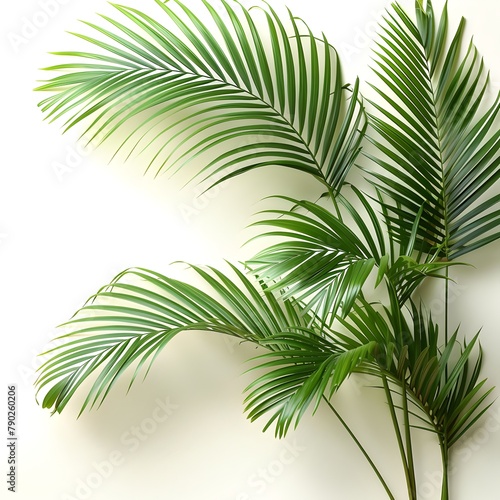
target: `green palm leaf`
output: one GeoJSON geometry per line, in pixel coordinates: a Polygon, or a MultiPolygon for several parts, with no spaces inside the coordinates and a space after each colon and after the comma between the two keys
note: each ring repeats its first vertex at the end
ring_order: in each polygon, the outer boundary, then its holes
{"type": "Polygon", "coordinates": [[[305,310],[313,310],[316,317],[322,317],[325,325],[331,326],[338,314],[346,318],[374,268],[378,267],[377,287],[385,278],[395,290],[400,304],[404,304],[426,277],[442,278],[441,270],[457,263],[439,261],[439,253],[429,254],[416,252],[414,248],[420,221],[421,211],[416,217],[412,230],[412,237],[406,246],[402,246],[385,230],[366,195],[352,186],[355,199],[364,211],[358,210],[341,194],[336,197],[330,210],[321,204],[284,197],[278,197],[289,202],[292,208],[288,210],[268,210],[261,213],[276,216],[257,221],[254,225],[268,228],[256,238],[278,237],[281,241],[267,246],[246,263],[268,285],[270,291],[280,290],[284,296],[305,303],[305,310]]]}
{"type": "Polygon", "coordinates": [[[370,364],[359,371],[379,378],[385,377],[390,381],[394,391],[400,394],[404,393],[415,409],[411,414],[420,421],[425,423],[424,427],[412,423],[412,427],[420,427],[435,433],[445,449],[450,448],[492,405],[486,401],[494,388],[485,389],[486,380],[479,381],[482,359],[482,353],[480,349],[477,358],[473,361],[473,350],[477,342],[478,334],[468,343],[459,343],[457,330],[444,346],[440,345],[439,329],[435,322],[411,301],[411,322],[393,300],[392,306],[380,308],[359,298],[347,320],[340,320],[348,334],[335,333],[336,337],[344,342],[344,346],[354,348],[372,341],[379,345],[376,358],[377,368],[370,364]]]}
{"type": "Polygon", "coordinates": [[[96,35],[75,35],[92,45],[96,52],[58,52],[73,60],[45,69],[64,73],[45,82],[38,89],[52,94],[39,104],[49,120],[64,118],[65,131],[84,121],[91,140],[98,136],[109,137],[126,123],[138,123],[121,144],[128,152],[150,150],[152,158],[148,166],[158,173],[167,168],[180,169],[189,161],[207,152],[212,152],[212,157],[198,174],[217,177],[219,182],[254,168],[271,165],[290,167],[313,175],[335,192],[339,189],[358,153],[366,126],[357,83],[352,88],[343,82],[338,56],[325,38],[316,39],[307,27],[290,13],[285,23],[269,4],[249,12],[237,2],[220,1],[225,16],[205,0],[201,0],[204,21],[180,1],[155,1],[164,20],[158,21],[136,9],[113,4],[122,17],[121,22],[102,15],[107,27],[86,23],[96,35]],[[216,146],[224,146],[224,154],[214,153],[216,146]]]}
{"type": "Polygon", "coordinates": [[[302,330],[299,334],[287,333],[271,336],[264,341],[264,345],[272,347],[274,352],[259,357],[263,362],[252,369],[263,369],[267,371],[246,388],[249,393],[246,399],[249,418],[253,421],[270,411],[274,412],[265,427],[266,430],[272,423],[276,422],[276,436],[281,437],[285,436],[294,421],[295,428],[312,402],[316,411],[325,393],[330,398],[352,372],[371,356],[377,345],[375,341],[346,350],[332,338],[325,337],[309,330],[302,330]]]}
{"type": "Polygon", "coordinates": [[[408,346],[408,356],[404,372],[409,376],[406,380],[412,402],[423,412],[447,448],[451,447],[488,409],[492,403],[486,404],[486,400],[494,388],[485,389],[486,380],[478,381],[482,363],[482,348],[474,362],[471,356],[478,339],[478,334],[471,341],[461,346],[457,339],[458,329],[451,337],[444,347],[440,349],[438,328],[430,315],[426,317],[421,308],[417,308],[412,302],[412,341],[408,346]]]}
{"type": "MultiPolygon", "coordinates": [[[[263,212],[277,217],[260,220],[253,225],[269,227],[260,237],[278,237],[284,240],[266,247],[251,259],[248,264],[255,273],[265,280],[271,290],[281,290],[286,297],[307,303],[305,310],[315,310],[315,315],[324,317],[327,324],[331,325],[341,307],[344,318],[348,313],[375,265],[379,263],[385,244],[381,229],[375,218],[377,238],[373,238],[367,226],[359,216],[356,217],[363,230],[363,237],[358,237],[346,223],[324,207],[316,203],[281,197],[292,205],[293,210],[268,210],[263,212]]],[[[338,200],[357,215],[345,198],[339,195],[338,200]]]]}
{"type": "Polygon", "coordinates": [[[100,405],[116,381],[131,365],[135,365],[130,386],[147,363],[146,375],[152,362],[169,341],[182,331],[199,330],[222,333],[258,344],[264,339],[281,332],[303,327],[310,323],[308,316],[295,305],[286,299],[278,299],[271,293],[263,294],[264,285],[256,285],[234,266],[230,266],[235,277],[229,277],[216,269],[193,267],[208,291],[145,269],[131,269],[120,274],[108,285],[101,289],[65,324],[71,331],[59,338],[63,343],[46,352],[51,357],[41,366],[37,384],[38,390],[49,388],[43,400],[43,406],[61,412],[81,384],[94,372],[100,371],[82,407],[82,411],[88,406],[100,405]]]}
{"type": "Polygon", "coordinates": [[[387,16],[377,49],[375,71],[380,81],[372,87],[382,100],[381,104],[371,103],[376,111],[369,118],[374,133],[370,139],[377,147],[378,153],[367,155],[382,168],[371,172],[372,182],[389,198],[382,201],[390,232],[403,244],[410,240],[414,219],[423,206],[416,247],[431,252],[438,250],[441,257],[455,259],[498,238],[500,233],[497,229],[500,220],[499,197],[492,189],[499,177],[500,154],[500,133],[498,125],[499,98],[493,103],[486,102],[488,79],[475,47],[470,41],[463,57],[464,19],[460,24],[451,42],[446,43],[448,24],[446,4],[440,22],[436,25],[432,2],[428,0],[425,10],[421,0],[416,3],[417,23],[413,22],[397,3],[387,16]]]}

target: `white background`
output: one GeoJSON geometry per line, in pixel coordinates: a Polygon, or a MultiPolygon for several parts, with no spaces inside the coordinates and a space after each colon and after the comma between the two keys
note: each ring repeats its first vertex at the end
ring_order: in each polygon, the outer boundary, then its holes
{"type": "MultiPolygon", "coordinates": [[[[42,1],[29,0],[5,4],[1,18],[2,83],[2,161],[0,172],[0,319],[2,346],[2,377],[0,413],[6,414],[6,384],[17,384],[19,396],[18,500],[60,500],[67,499],[278,500],[382,499],[386,497],[368,465],[328,411],[322,408],[314,417],[308,417],[283,441],[275,440],[271,431],[262,434],[263,421],[250,424],[242,413],[242,391],[251,378],[244,374],[246,359],[256,353],[252,348],[194,333],[178,338],[162,353],[145,382],[137,384],[125,398],[126,379],[116,386],[101,409],[76,418],[83,390],[62,415],[54,416],[36,404],[33,386],[38,355],[56,333],[55,326],[69,318],[88,296],[126,267],[139,266],[189,278],[180,267],[168,267],[175,260],[220,265],[225,257],[235,262],[249,256],[249,250],[241,247],[250,234],[243,229],[262,204],[259,200],[276,192],[311,198],[319,191],[313,182],[283,170],[268,170],[235,180],[209,197],[198,198],[195,184],[182,189],[180,180],[145,176],[140,158],[108,164],[110,149],[84,150],[76,135],[61,135],[60,124],[46,124],[36,105],[40,97],[31,90],[43,76],[39,68],[55,62],[46,52],[68,49],[72,38],[64,32],[81,29],[77,19],[95,19],[95,12],[113,12],[104,0],[59,2],[45,24],[20,42],[27,20],[44,23],[42,1]],[[158,400],[177,406],[166,421],[156,424],[158,400]],[[136,426],[148,431],[140,442],[129,439],[136,426]],[[59,163],[70,167],[62,175],[59,163]]],[[[476,267],[453,272],[458,284],[452,287],[452,319],[470,336],[483,326],[481,337],[485,353],[484,374],[492,384],[500,385],[499,357],[500,353],[500,267],[498,242],[468,258],[476,267]]],[[[373,28],[386,1],[331,2],[290,0],[286,4],[318,33],[323,31],[342,54],[347,74],[366,76],[373,28]]],[[[463,444],[457,445],[452,480],[452,500],[499,500],[500,496],[500,404],[496,403],[463,444]]],[[[364,389],[362,380],[350,380],[338,395],[336,405],[349,419],[400,499],[406,498],[402,472],[382,399],[375,389],[364,389]]],[[[499,90],[500,74],[498,59],[500,6],[496,0],[452,0],[449,7],[452,24],[463,14],[468,20],[467,27],[491,71],[492,96],[499,90]]],[[[430,436],[419,436],[417,451],[421,498],[439,499],[439,459],[437,446],[430,436]]],[[[440,288],[429,289],[435,309],[441,309],[440,288]]],[[[127,4],[145,8],[151,1],[127,0],[127,4]]],[[[0,498],[9,498],[6,483],[2,478],[0,498]]],[[[1,445],[0,462],[6,464],[6,447],[1,445]]],[[[411,11],[414,2],[403,0],[402,4],[411,11]]],[[[6,424],[1,424],[0,437],[6,435],[6,424]]],[[[273,0],[272,5],[280,6],[285,2],[273,0]]]]}

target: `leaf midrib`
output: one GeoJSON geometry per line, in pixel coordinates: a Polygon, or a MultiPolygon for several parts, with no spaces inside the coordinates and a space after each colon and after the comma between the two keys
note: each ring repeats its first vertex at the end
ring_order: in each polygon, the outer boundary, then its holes
{"type": "Polygon", "coordinates": [[[433,111],[432,115],[434,128],[436,134],[437,146],[437,152],[439,159],[440,171],[441,175],[439,180],[440,188],[440,203],[443,208],[442,217],[444,229],[444,240],[440,244],[445,255],[445,260],[449,260],[449,254],[450,250],[449,245],[450,233],[449,228],[448,205],[448,197],[446,193],[446,169],[445,162],[443,158],[443,149],[442,145],[444,138],[444,134],[441,128],[438,110],[436,94],[436,90],[433,83],[431,73],[429,56],[427,54],[424,43],[419,35],[418,41],[422,46],[426,69],[426,78],[430,89],[433,111]]]}

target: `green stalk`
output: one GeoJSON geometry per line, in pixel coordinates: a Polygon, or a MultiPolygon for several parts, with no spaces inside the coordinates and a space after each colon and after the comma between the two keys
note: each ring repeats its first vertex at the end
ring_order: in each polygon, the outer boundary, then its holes
{"type": "Polygon", "coordinates": [[[397,440],[405,476],[408,492],[409,500],[417,500],[415,484],[416,484],[414,473],[410,472],[409,464],[400,429],[400,425],[396,413],[394,404],[389,386],[385,375],[382,375],[382,380],[385,393],[390,412],[393,425],[397,440]]]}
{"type": "Polygon", "coordinates": [[[372,468],[387,493],[390,500],[395,500],[395,498],[383,477],[378,469],[364,448],[360,442],[356,437],[348,425],[340,415],[335,409],[328,399],[323,395],[323,398],[326,402],[329,407],[348,433],[360,450],[372,468]]]}
{"type": "MultiPolygon", "coordinates": [[[[449,335],[449,267],[445,267],[445,293],[444,302],[445,300],[444,309],[444,325],[445,343],[445,347],[448,343],[449,335]]],[[[446,363],[445,370],[445,383],[448,379],[448,367],[446,363]]]]}
{"type": "Polygon", "coordinates": [[[409,486],[411,489],[415,498],[417,498],[416,486],[415,469],[414,465],[410,423],[409,419],[408,402],[406,388],[406,386],[403,386],[402,401],[404,421],[405,438],[406,446],[406,453],[408,464],[408,470],[410,482],[409,486]]]}
{"type": "Polygon", "coordinates": [[[334,207],[337,218],[342,222],[343,221],[342,214],[339,207],[335,193],[329,185],[328,187],[328,192],[334,207]]]}
{"type": "Polygon", "coordinates": [[[441,500],[449,500],[449,453],[447,441],[446,437],[440,437],[439,442],[441,451],[442,465],[443,474],[441,496],[441,500]]]}
{"type": "MultiPolygon", "coordinates": [[[[448,500],[449,496],[448,491],[448,465],[449,453],[447,439],[445,435],[439,439],[440,450],[441,451],[443,476],[442,485],[441,500],[448,500]]],[[[445,347],[448,343],[449,337],[449,268],[445,267],[445,302],[444,319],[445,341],[445,347]]],[[[448,365],[446,362],[445,371],[445,384],[448,379],[448,365]]]]}

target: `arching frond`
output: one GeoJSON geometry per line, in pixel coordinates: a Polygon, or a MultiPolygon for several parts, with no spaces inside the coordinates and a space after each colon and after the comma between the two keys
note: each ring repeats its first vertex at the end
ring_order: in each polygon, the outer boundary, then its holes
{"type": "Polygon", "coordinates": [[[249,393],[246,399],[249,419],[254,420],[271,411],[272,415],[265,427],[266,429],[275,422],[276,426],[275,434],[279,437],[285,436],[292,424],[296,427],[310,405],[314,403],[315,412],[325,394],[330,399],[334,393],[356,368],[371,356],[377,345],[375,341],[348,349],[336,343],[334,339],[317,335],[312,331],[302,330],[299,335],[291,333],[275,335],[265,340],[264,345],[273,346],[273,353],[266,354],[258,358],[262,362],[255,368],[266,369],[266,373],[258,378],[245,389],[249,393]]]}
{"type": "Polygon", "coordinates": [[[338,310],[342,309],[341,313],[345,318],[375,265],[379,263],[385,247],[384,239],[380,227],[376,225],[376,236],[372,236],[367,226],[346,200],[340,196],[339,200],[352,210],[354,215],[364,230],[361,238],[343,221],[326,208],[316,203],[288,198],[283,198],[291,204],[292,210],[268,210],[262,213],[276,216],[257,221],[255,225],[269,228],[259,236],[284,238],[284,240],[264,248],[248,262],[253,271],[268,283],[271,290],[282,290],[285,296],[307,303],[306,308],[328,319],[327,323],[331,325],[336,316],[338,310]]]}
{"type": "Polygon", "coordinates": [[[454,263],[440,261],[438,251],[431,255],[415,251],[415,243],[420,221],[420,212],[415,219],[410,240],[404,247],[393,239],[381,223],[369,200],[360,190],[351,187],[360,208],[356,209],[343,195],[338,195],[330,207],[311,202],[283,197],[292,207],[288,210],[268,210],[262,213],[276,216],[260,220],[253,224],[267,228],[258,238],[279,237],[282,241],[269,245],[247,262],[252,270],[269,284],[269,290],[281,290],[284,296],[306,303],[306,310],[313,310],[329,327],[339,314],[346,318],[374,268],[378,268],[377,287],[385,278],[396,291],[400,304],[404,304],[426,277],[443,277],[439,272],[454,263]]]}
{"type": "Polygon", "coordinates": [[[255,343],[278,333],[303,327],[311,322],[307,315],[288,300],[277,299],[273,294],[263,294],[263,287],[255,284],[233,265],[231,277],[213,268],[205,269],[193,266],[208,291],[145,269],[130,269],[120,274],[108,285],[100,289],[65,325],[71,332],[57,339],[63,343],[44,353],[50,357],[41,367],[36,384],[39,390],[49,387],[43,400],[43,406],[61,412],[82,383],[94,372],[100,372],[82,406],[82,411],[88,406],[100,405],[118,378],[132,365],[136,367],[131,380],[131,385],[145,365],[149,366],[166,344],[180,332],[194,330],[222,333],[255,343]]]}
{"type": "Polygon", "coordinates": [[[289,12],[288,17],[280,15],[268,4],[248,11],[237,2],[220,1],[222,9],[215,9],[212,1],[200,0],[196,13],[179,0],[168,1],[155,0],[159,10],[155,19],[136,9],[114,4],[121,17],[120,21],[102,15],[105,25],[86,24],[95,35],[76,35],[90,44],[94,52],[60,52],[56,54],[70,58],[70,62],[59,64],[45,69],[64,73],[42,84],[38,89],[53,94],[39,104],[49,120],[63,119],[65,131],[85,121],[89,137],[109,137],[133,120],[139,124],[126,136],[122,146],[130,151],[148,150],[152,159],[148,165],[158,173],[167,168],[177,169],[208,150],[213,156],[198,174],[217,177],[218,182],[254,168],[271,165],[288,167],[312,174],[334,191],[339,189],[359,152],[366,125],[357,82],[351,87],[343,82],[338,55],[325,38],[317,39],[305,24],[289,12]],[[224,154],[214,152],[218,146],[224,147],[224,154]]]}

